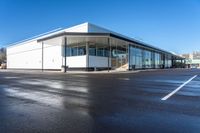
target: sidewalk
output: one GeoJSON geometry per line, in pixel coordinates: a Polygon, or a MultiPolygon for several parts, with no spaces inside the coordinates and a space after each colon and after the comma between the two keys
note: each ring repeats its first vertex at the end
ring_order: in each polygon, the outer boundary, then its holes
{"type": "Polygon", "coordinates": [[[5,69],[0,69],[0,72],[7,72],[20,73],[29,74],[27,73],[34,74],[49,74],[47,73],[52,74],[120,74],[135,73],[141,72],[154,71],[162,71],[171,70],[184,69],[186,68],[171,68],[169,69],[151,69],[135,70],[130,70],[132,71],[124,70],[111,70],[107,71],[109,70],[95,71],[68,71],[65,73],[61,71],[57,71],[43,70],[45,71],[39,70],[21,70],[5,69]]]}

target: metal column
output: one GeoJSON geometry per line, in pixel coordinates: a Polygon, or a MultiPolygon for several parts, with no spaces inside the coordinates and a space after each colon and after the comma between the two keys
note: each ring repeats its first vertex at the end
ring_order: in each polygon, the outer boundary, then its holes
{"type": "Polygon", "coordinates": [[[130,44],[128,44],[128,51],[127,49],[128,53],[128,70],[130,70],[130,62],[131,64],[130,57],[130,44]]]}
{"type": "Polygon", "coordinates": [[[108,73],[110,70],[111,61],[110,63],[111,60],[111,49],[110,38],[108,36],[108,42],[109,50],[108,63],[108,73]]]}
{"type": "Polygon", "coordinates": [[[42,63],[41,61],[42,65],[42,72],[44,69],[44,42],[42,42],[42,63]]]}
{"type": "Polygon", "coordinates": [[[87,41],[86,46],[86,70],[89,71],[89,45],[87,41]]]}
{"type": "Polygon", "coordinates": [[[163,70],[165,67],[165,54],[163,54],[163,70]]]}
{"type": "Polygon", "coordinates": [[[67,54],[67,37],[64,37],[64,57],[65,55],[64,60],[64,73],[68,72],[67,71],[67,67],[66,69],[67,62],[66,58],[67,54]]]}

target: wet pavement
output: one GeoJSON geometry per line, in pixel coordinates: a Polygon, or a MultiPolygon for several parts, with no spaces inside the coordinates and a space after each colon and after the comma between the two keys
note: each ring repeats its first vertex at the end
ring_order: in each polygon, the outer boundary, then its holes
{"type": "Polygon", "coordinates": [[[47,73],[32,73],[24,72],[0,71],[0,133],[6,133],[28,132],[31,133],[39,132],[58,133],[130,133],[137,132],[144,133],[148,132],[177,133],[196,133],[200,132],[200,70],[196,69],[170,69],[166,70],[161,70],[132,73],[88,74],[79,74],[47,73]],[[187,84],[171,97],[165,101],[160,100],[165,96],[174,90],[189,79],[195,75],[199,75],[187,84]]]}

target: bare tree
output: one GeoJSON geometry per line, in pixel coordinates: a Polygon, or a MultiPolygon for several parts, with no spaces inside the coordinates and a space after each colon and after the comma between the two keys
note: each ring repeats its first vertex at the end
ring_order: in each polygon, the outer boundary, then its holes
{"type": "Polygon", "coordinates": [[[0,48],[0,66],[1,64],[6,62],[6,48],[0,48]]]}

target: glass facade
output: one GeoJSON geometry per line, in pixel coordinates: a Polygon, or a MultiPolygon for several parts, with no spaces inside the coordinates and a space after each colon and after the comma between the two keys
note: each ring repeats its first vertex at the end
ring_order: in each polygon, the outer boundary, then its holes
{"type": "Polygon", "coordinates": [[[109,55],[109,45],[107,44],[102,44],[97,42],[95,43],[88,43],[89,47],[89,55],[92,56],[97,56],[108,57],[109,55]]]}
{"type": "Polygon", "coordinates": [[[155,54],[155,68],[162,68],[161,55],[162,54],[156,53],[155,54]]]}
{"type": "Polygon", "coordinates": [[[143,50],[143,58],[144,56],[143,61],[143,68],[152,68],[153,66],[152,56],[152,52],[147,50],[143,50]]]}
{"type": "Polygon", "coordinates": [[[143,63],[142,52],[143,54],[142,49],[134,47],[135,46],[131,46],[128,48],[130,48],[129,52],[130,56],[129,58],[130,62],[129,60],[129,65],[130,69],[141,69],[143,67],[143,63]]]}
{"type": "MultiPolygon", "coordinates": [[[[163,67],[162,54],[152,51],[148,50],[142,48],[134,47],[134,45],[130,45],[130,51],[129,49],[130,54],[129,65],[130,69],[140,69],[157,68],[161,68],[163,67]]],[[[168,63],[171,61],[167,61],[168,63]]]]}
{"type": "MultiPolygon", "coordinates": [[[[97,56],[108,57],[109,55],[109,46],[107,42],[108,39],[104,37],[105,38],[101,37],[68,37],[67,39],[66,54],[68,57],[71,56],[82,56],[87,54],[87,50],[86,48],[88,45],[88,55],[93,56],[97,56]]],[[[64,55],[64,44],[62,50],[62,55],[64,55]]]]}
{"type": "Polygon", "coordinates": [[[71,47],[67,47],[67,56],[77,56],[86,55],[86,46],[69,46],[71,47]]]}
{"type": "MultiPolygon", "coordinates": [[[[97,36],[93,37],[83,36],[79,37],[73,36],[71,37],[67,37],[67,41],[66,54],[67,57],[72,56],[86,56],[84,55],[90,56],[103,57],[107,58],[110,69],[141,69],[162,68],[168,68],[172,67],[172,57],[170,54],[166,54],[160,53],[151,49],[151,50],[147,48],[143,47],[141,47],[137,44],[120,39],[112,37],[103,37],[97,36]]],[[[64,47],[62,47],[62,54],[64,51],[64,47]]]]}
{"type": "MultiPolygon", "coordinates": [[[[72,56],[79,56],[86,55],[86,41],[85,43],[84,38],[80,37],[68,37],[67,39],[66,54],[67,57],[72,56]]],[[[65,50],[64,45],[62,45],[62,54],[64,57],[65,50]]]]}
{"type": "Polygon", "coordinates": [[[172,56],[170,55],[165,55],[165,68],[171,68],[172,66],[172,56]]]}
{"type": "Polygon", "coordinates": [[[111,59],[111,64],[112,68],[118,69],[116,68],[120,68],[124,69],[122,68],[128,69],[128,46],[126,42],[115,38],[111,38],[110,43],[111,41],[110,45],[111,59]]]}

